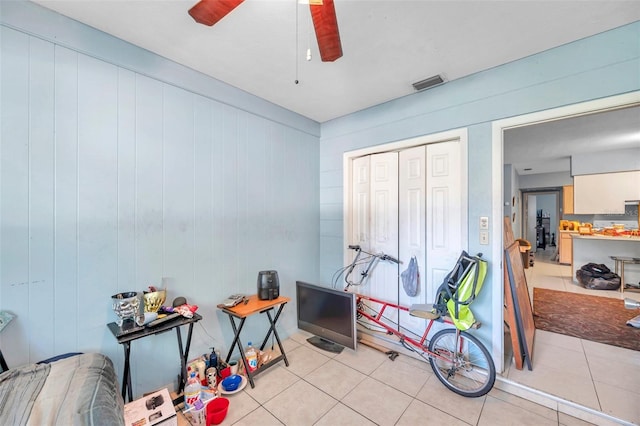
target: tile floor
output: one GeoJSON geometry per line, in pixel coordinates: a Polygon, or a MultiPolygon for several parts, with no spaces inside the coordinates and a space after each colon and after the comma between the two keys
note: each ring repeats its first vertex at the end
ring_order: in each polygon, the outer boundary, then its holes
{"type": "MultiPolygon", "coordinates": [[[[476,425],[579,425],[640,424],[640,353],[551,333],[537,331],[534,349],[534,371],[521,371],[508,367],[487,396],[472,399],[461,397],[446,389],[432,373],[429,364],[403,355],[391,361],[384,354],[360,344],[357,351],[346,350],[337,355],[316,348],[306,342],[307,333],[298,332],[283,342],[290,364],[287,369],[282,362],[256,377],[254,390],[247,386],[244,391],[228,396],[231,402],[228,414],[222,425],[297,425],[414,425],[423,424],[476,425]],[[608,418],[589,414],[575,408],[575,404],[613,416],[608,418]],[[557,401],[550,403],[545,394],[556,395],[557,401]],[[531,388],[542,392],[539,397],[531,388]],[[581,420],[568,413],[590,421],[581,420]]],[[[526,270],[529,285],[572,291],[588,292],[572,283],[570,268],[544,259],[544,253],[539,253],[535,266],[526,270]]],[[[610,292],[611,297],[621,297],[610,292]]]]}
{"type": "MultiPolygon", "coordinates": [[[[509,380],[606,414],[633,424],[640,424],[640,352],[597,343],[568,336],[536,330],[533,358],[533,371],[517,370],[510,364],[502,375],[509,380]]],[[[537,287],[609,297],[619,298],[623,297],[619,291],[610,291],[588,290],[573,282],[571,267],[559,264],[551,260],[556,250],[550,246],[546,251],[538,250],[534,266],[525,270],[530,292],[537,287]]],[[[640,300],[640,293],[625,292],[623,296],[640,300]]]]}
{"type": "Polygon", "coordinates": [[[282,363],[257,376],[254,390],[247,386],[244,391],[228,396],[231,402],[228,415],[222,425],[292,425],[296,426],[313,425],[413,425],[424,424],[473,425],[580,425],[589,424],[561,412],[531,402],[495,388],[486,396],[472,399],[461,397],[443,387],[431,371],[429,364],[401,355],[393,362],[380,352],[360,344],[357,351],[346,350],[338,355],[322,351],[306,343],[307,333],[299,332],[283,342],[290,364],[288,368],[282,363]]]}

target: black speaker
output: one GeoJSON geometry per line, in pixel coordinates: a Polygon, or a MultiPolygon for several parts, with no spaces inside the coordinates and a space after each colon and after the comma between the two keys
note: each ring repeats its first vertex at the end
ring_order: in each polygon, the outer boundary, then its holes
{"type": "Polygon", "coordinates": [[[258,274],[257,285],[257,289],[258,299],[263,300],[271,300],[275,299],[279,297],[279,281],[277,271],[260,271],[258,274]]]}

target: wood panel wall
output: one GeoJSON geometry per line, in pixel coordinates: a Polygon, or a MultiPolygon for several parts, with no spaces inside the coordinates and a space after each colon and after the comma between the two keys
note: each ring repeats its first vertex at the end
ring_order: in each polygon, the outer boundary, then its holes
{"type": "MultiPolygon", "coordinates": [[[[149,285],[159,285],[162,277],[173,277],[168,301],[179,295],[198,305],[205,319],[195,329],[191,355],[206,353],[212,345],[224,351],[230,344],[231,331],[227,320],[216,312],[215,305],[232,292],[255,292],[258,270],[278,269],[283,294],[293,296],[295,279],[317,281],[319,234],[318,138],[303,132],[101,60],[0,25],[1,36],[0,221],[0,309],[12,311],[18,317],[0,336],[3,351],[10,367],[71,351],[99,351],[111,357],[121,373],[123,354],[105,325],[115,320],[110,297],[120,291],[143,290],[149,285]]],[[[174,332],[135,342],[132,346],[134,395],[174,381],[180,364],[174,332]]],[[[284,311],[281,325],[288,330],[295,329],[295,308],[284,311]]],[[[248,340],[262,338],[265,323],[248,324],[248,340]]]]}

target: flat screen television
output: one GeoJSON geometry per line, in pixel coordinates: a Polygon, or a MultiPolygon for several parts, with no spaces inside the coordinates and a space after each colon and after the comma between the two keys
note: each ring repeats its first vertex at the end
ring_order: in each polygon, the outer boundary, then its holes
{"type": "Polygon", "coordinates": [[[356,318],[356,294],[315,285],[304,282],[296,281],[297,317],[298,328],[315,335],[307,341],[315,346],[328,351],[339,353],[346,347],[355,350],[357,345],[356,318]]]}

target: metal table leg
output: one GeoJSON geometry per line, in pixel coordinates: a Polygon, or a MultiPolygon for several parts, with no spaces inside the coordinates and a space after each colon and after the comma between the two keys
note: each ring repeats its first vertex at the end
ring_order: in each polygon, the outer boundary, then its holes
{"type": "Polygon", "coordinates": [[[9,369],[4,357],[1,350],[0,351],[0,367],[2,368],[2,372],[6,371],[9,369]]]}
{"type": "Polygon", "coordinates": [[[124,358],[125,362],[123,375],[122,392],[122,398],[126,403],[127,393],[128,392],[129,403],[133,400],[132,386],[131,381],[130,356],[130,342],[123,343],[124,353],[124,358]]]}
{"type": "Polygon", "coordinates": [[[184,389],[186,383],[187,375],[187,367],[188,355],[190,350],[190,346],[192,337],[193,323],[189,323],[189,327],[186,341],[186,345],[183,350],[182,338],[181,334],[180,327],[176,327],[177,338],[178,342],[178,348],[180,356],[181,366],[180,381],[178,391],[180,394],[184,389]]]}
{"type": "Polygon", "coordinates": [[[269,330],[260,348],[261,352],[266,345],[271,334],[273,333],[279,346],[280,352],[284,360],[287,367],[290,366],[280,339],[276,329],[276,324],[283,309],[284,305],[283,303],[279,308],[274,318],[272,319],[270,310],[266,311],[270,324],[269,330]]]}
{"type": "Polygon", "coordinates": [[[241,318],[239,326],[237,327],[232,315],[228,315],[235,334],[227,356],[225,362],[228,363],[233,353],[235,347],[237,346],[244,366],[245,372],[252,388],[256,387],[255,386],[252,373],[250,370],[248,362],[244,353],[242,344],[240,338],[240,333],[244,325],[246,318],[241,318]]]}

